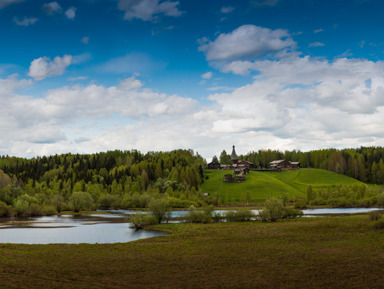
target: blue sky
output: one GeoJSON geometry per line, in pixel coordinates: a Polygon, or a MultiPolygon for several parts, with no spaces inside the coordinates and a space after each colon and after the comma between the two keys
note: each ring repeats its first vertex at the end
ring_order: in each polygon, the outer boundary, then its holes
{"type": "Polygon", "coordinates": [[[0,0],[0,108],[0,154],[30,157],[70,152],[87,153],[116,149],[150,151],[190,148],[209,158],[235,144],[239,153],[266,148],[307,150],[332,147],[341,148],[365,145],[384,145],[384,119],[384,37],[383,22],[384,2],[377,0],[244,0],[240,1],[106,0],[49,1],[31,0],[0,0]]]}

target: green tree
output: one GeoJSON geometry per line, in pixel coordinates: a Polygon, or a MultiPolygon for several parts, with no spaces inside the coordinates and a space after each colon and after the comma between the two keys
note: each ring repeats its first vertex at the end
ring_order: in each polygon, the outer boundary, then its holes
{"type": "Polygon", "coordinates": [[[93,200],[90,194],[86,192],[73,192],[69,199],[69,202],[71,207],[74,212],[77,212],[85,210],[89,210],[93,208],[93,200]]]}
{"type": "Polygon", "coordinates": [[[171,212],[171,208],[168,200],[163,198],[164,199],[155,199],[151,201],[148,205],[148,208],[154,218],[156,218],[157,222],[160,224],[164,219],[168,218],[171,212]]]}
{"type": "Polygon", "coordinates": [[[220,155],[220,162],[221,164],[225,164],[230,165],[231,163],[230,154],[229,156],[225,150],[224,149],[220,155]]]}

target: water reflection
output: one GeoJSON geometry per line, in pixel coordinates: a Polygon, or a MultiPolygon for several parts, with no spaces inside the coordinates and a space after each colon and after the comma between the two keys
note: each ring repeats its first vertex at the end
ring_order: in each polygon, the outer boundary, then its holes
{"type": "Polygon", "coordinates": [[[65,243],[70,244],[87,243],[91,244],[102,243],[114,243],[135,241],[135,240],[165,235],[164,233],[160,232],[142,230],[137,232],[129,227],[130,224],[125,222],[125,218],[120,215],[109,215],[77,216],[67,216],[60,216],[37,217],[20,220],[0,226],[0,243],[46,244],[55,243],[65,243]]]}

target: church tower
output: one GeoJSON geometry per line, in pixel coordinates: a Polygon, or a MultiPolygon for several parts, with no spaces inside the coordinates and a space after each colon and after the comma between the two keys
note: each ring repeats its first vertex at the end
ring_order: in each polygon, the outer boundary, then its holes
{"type": "Polygon", "coordinates": [[[233,144],[233,148],[232,153],[230,158],[232,162],[232,164],[236,164],[238,163],[238,159],[235,151],[235,147],[233,144]]]}

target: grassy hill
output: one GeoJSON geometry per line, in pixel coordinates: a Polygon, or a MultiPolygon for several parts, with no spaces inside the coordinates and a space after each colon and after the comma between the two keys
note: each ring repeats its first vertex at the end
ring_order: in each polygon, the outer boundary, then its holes
{"type": "Polygon", "coordinates": [[[247,195],[250,202],[261,202],[270,197],[278,197],[284,194],[288,194],[289,199],[301,196],[306,196],[306,191],[308,184],[315,188],[320,188],[329,186],[363,184],[363,183],[352,178],[329,171],[317,169],[302,169],[294,171],[272,172],[256,172],[252,171],[246,177],[245,183],[225,183],[221,181],[222,177],[227,173],[232,173],[232,171],[208,170],[205,173],[208,177],[202,185],[202,190],[212,195],[216,195],[221,190],[221,199],[223,203],[234,203],[247,201],[247,195]]]}

